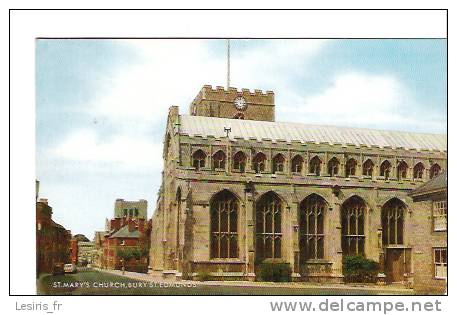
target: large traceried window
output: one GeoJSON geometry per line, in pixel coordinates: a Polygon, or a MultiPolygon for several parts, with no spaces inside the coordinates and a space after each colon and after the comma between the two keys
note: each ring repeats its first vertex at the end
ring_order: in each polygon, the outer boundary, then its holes
{"type": "Polygon", "coordinates": [[[238,151],[233,157],[233,168],[238,171],[242,173],[246,172],[245,171],[246,165],[246,156],[242,151],[238,151]]]}
{"type": "Polygon", "coordinates": [[[345,177],[354,176],[355,176],[356,172],[357,163],[355,159],[351,158],[346,162],[345,173],[345,177]]]}
{"type": "Polygon", "coordinates": [[[303,168],[303,164],[304,160],[303,159],[300,155],[296,155],[292,160],[291,168],[291,172],[296,173],[301,173],[303,168]]]}
{"type": "Polygon", "coordinates": [[[225,163],[226,159],[225,154],[223,151],[219,150],[213,155],[212,159],[213,165],[213,169],[225,169],[225,163]]]}
{"type": "Polygon", "coordinates": [[[337,176],[339,171],[339,160],[335,157],[333,157],[333,158],[329,160],[328,165],[328,174],[331,176],[337,176]]]}
{"type": "Polygon", "coordinates": [[[441,168],[438,164],[434,164],[430,169],[430,179],[431,179],[437,176],[441,172],[441,168]]]}
{"type": "Polygon", "coordinates": [[[315,174],[315,175],[319,176],[321,171],[321,163],[322,163],[318,156],[315,156],[310,160],[309,165],[309,171],[311,174],[315,174]]]}
{"type": "Polygon", "coordinates": [[[394,198],[387,202],[382,208],[381,214],[382,228],[382,240],[383,246],[394,245],[398,245],[403,244],[404,215],[404,213],[406,208],[404,203],[398,199],[394,198]]]}
{"type": "Polygon", "coordinates": [[[434,248],[434,277],[438,279],[446,279],[447,277],[447,248],[434,248]]]}
{"type": "Polygon", "coordinates": [[[433,220],[434,230],[437,231],[446,231],[447,229],[447,201],[443,200],[444,201],[435,201],[433,204],[433,220]]]}
{"type": "Polygon", "coordinates": [[[211,227],[211,250],[210,252],[211,258],[238,258],[238,212],[239,202],[235,195],[227,190],[223,190],[214,196],[210,205],[211,227]]]}
{"type": "Polygon", "coordinates": [[[284,170],[284,164],[285,160],[283,155],[281,154],[277,154],[273,159],[273,167],[272,172],[274,173],[279,172],[283,172],[284,170]]]}
{"type": "Polygon", "coordinates": [[[197,150],[192,156],[193,162],[193,166],[196,170],[200,170],[200,169],[205,167],[206,158],[206,154],[201,150],[197,150]]]}
{"type": "Polygon", "coordinates": [[[324,259],[324,218],[327,207],[327,204],[323,198],[314,194],[309,196],[301,202],[299,216],[299,232],[300,260],[304,261],[316,259],[324,259]]]}
{"type": "Polygon", "coordinates": [[[259,261],[269,258],[281,258],[281,249],[282,233],[281,229],[282,201],[274,192],[268,192],[262,196],[256,204],[256,259],[259,261]]]}
{"type": "Polygon", "coordinates": [[[363,175],[366,176],[372,177],[373,176],[374,164],[372,160],[371,159],[367,159],[363,164],[362,166],[363,170],[363,175]]]}
{"type": "Polygon", "coordinates": [[[385,180],[389,179],[391,170],[391,165],[389,161],[385,160],[385,161],[381,163],[380,168],[380,176],[384,177],[385,180]]]}
{"type": "Polygon", "coordinates": [[[397,170],[397,179],[400,180],[406,179],[407,177],[408,166],[406,162],[404,161],[402,161],[398,163],[397,170]]]}
{"type": "Polygon", "coordinates": [[[252,161],[252,167],[255,172],[256,173],[260,173],[265,171],[266,157],[264,153],[258,152],[254,157],[252,161]]]}
{"type": "Polygon", "coordinates": [[[413,178],[416,179],[422,179],[424,176],[424,169],[425,169],[424,165],[420,162],[416,164],[413,169],[413,178]]]}
{"type": "Polygon", "coordinates": [[[365,239],[365,232],[364,221],[366,209],[366,203],[359,197],[354,196],[349,199],[342,205],[341,212],[341,222],[342,230],[341,228],[342,238],[341,237],[343,255],[364,255],[365,239]]]}

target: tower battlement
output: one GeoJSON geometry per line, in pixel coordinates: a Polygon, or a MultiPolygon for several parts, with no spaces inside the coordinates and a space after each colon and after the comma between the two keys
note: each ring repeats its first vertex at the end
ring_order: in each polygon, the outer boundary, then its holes
{"type": "Polygon", "coordinates": [[[265,91],[257,89],[252,90],[243,88],[241,90],[234,87],[230,87],[227,89],[221,86],[204,85],[198,94],[193,101],[193,104],[201,102],[203,100],[219,101],[228,102],[232,102],[236,97],[241,96],[245,98],[247,103],[266,105],[270,105],[274,106],[274,91],[265,91]]]}
{"type": "Polygon", "coordinates": [[[269,121],[274,121],[275,112],[274,111],[275,106],[274,91],[264,91],[257,89],[252,90],[244,88],[240,89],[233,87],[225,88],[221,86],[214,87],[210,85],[204,85],[192,102],[190,106],[190,111],[191,115],[243,119],[269,121]]]}

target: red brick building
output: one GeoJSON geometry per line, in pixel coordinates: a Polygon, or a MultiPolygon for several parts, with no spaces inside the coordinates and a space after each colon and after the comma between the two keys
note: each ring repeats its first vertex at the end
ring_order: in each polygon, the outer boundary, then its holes
{"type": "Polygon", "coordinates": [[[47,199],[41,199],[43,198],[37,200],[36,205],[36,266],[37,276],[41,273],[52,273],[53,267],[56,264],[68,263],[70,260],[70,246],[71,232],[52,220],[52,207],[49,206],[47,199]]]}
{"type": "Polygon", "coordinates": [[[124,266],[126,271],[147,272],[148,265],[150,226],[149,222],[142,218],[134,219],[124,218],[115,218],[111,220],[109,225],[110,231],[104,236],[103,247],[102,268],[122,270],[124,266]]]}

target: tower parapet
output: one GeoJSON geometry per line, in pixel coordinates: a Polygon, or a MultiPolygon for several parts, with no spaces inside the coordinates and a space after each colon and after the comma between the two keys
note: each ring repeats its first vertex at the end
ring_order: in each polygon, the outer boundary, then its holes
{"type": "Polygon", "coordinates": [[[210,85],[204,85],[198,94],[194,99],[190,106],[190,115],[230,118],[269,121],[274,121],[275,114],[274,91],[264,91],[256,89],[252,91],[244,88],[240,90],[233,87],[226,89],[220,85],[214,88],[210,85]]]}

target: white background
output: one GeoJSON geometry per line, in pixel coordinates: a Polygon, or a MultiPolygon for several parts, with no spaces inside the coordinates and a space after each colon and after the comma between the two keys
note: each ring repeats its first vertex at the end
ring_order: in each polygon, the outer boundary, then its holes
{"type": "MultiPolygon", "coordinates": [[[[446,11],[216,11],[12,11],[11,16],[11,176],[10,184],[11,194],[10,206],[11,220],[11,275],[10,294],[35,294],[35,135],[35,79],[34,75],[35,37],[217,37],[384,37],[446,37],[446,11]]],[[[9,302],[2,307],[12,311],[16,301],[24,303],[59,300],[64,303],[65,314],[76,314],[87,309],[92,313],[124,312],[170,313],[196,311],[200,313],[210,313],[226,314],[270,311],[268,302],[277,300],[322,301],[323,297],[305,297],[297,298],[275,297],[115,297],[51,297],[47,298],[19,297],[9,297],[9,302]]],[[[8,57],[6,47],[8,12],[3,9],[2,20],[4,44],[2,50],[2,92],[3,100],[1,116],[5,121],[0,127],[5,141],[8,112],[6,95],[8,95],[6,78],[8,57]]],[[[453,76],[455,48],[453,37],[454,23],[450,13],[449,80],[449,118],[450,152],[453,152],[452,134],[456,130],[451,121],[455,111],[453,107],[453,76]]],[[[4,271],[2,295],[8,295],[6,273],[7,267],[6,250],[7,228],[2,229],[4,259],[0,259],[4,271]]],[[[451,247],[449,253],[450,292],[452,297],[455,269],[452,268],[455,255],[451,247]]],[[[452,228],[454,220],[453,209],[454,197],[450,194],[449,239],[453,239],[455,235],[452,228]]],[[[435,298],[419,298],[389,297],[388,301],[423,300],[435,301],[435,298]]],[[[452,305],[451,298],[444,296],[441,300],[446,311],[451,311],[452,305]]],[[[3,165],[1,177],[7,179],[7,160],[5,151],[2,158],[3,165]]],[[[4,211],[7,212],[6,179],[3,188],[4,211]]],[[[355,297],[351,300],[386,300],[381,297],[373,298],[355,297]]],[[[449,185],[452,192],[454,169],[451,164],[449,185]]],[[[339,302],[339,296],[332,299],[339,302]]],[[[450,7],[444,3],[441,7],[450,7]]],[[[453,161],[452,154],[449,163],[453,161]]]]}

